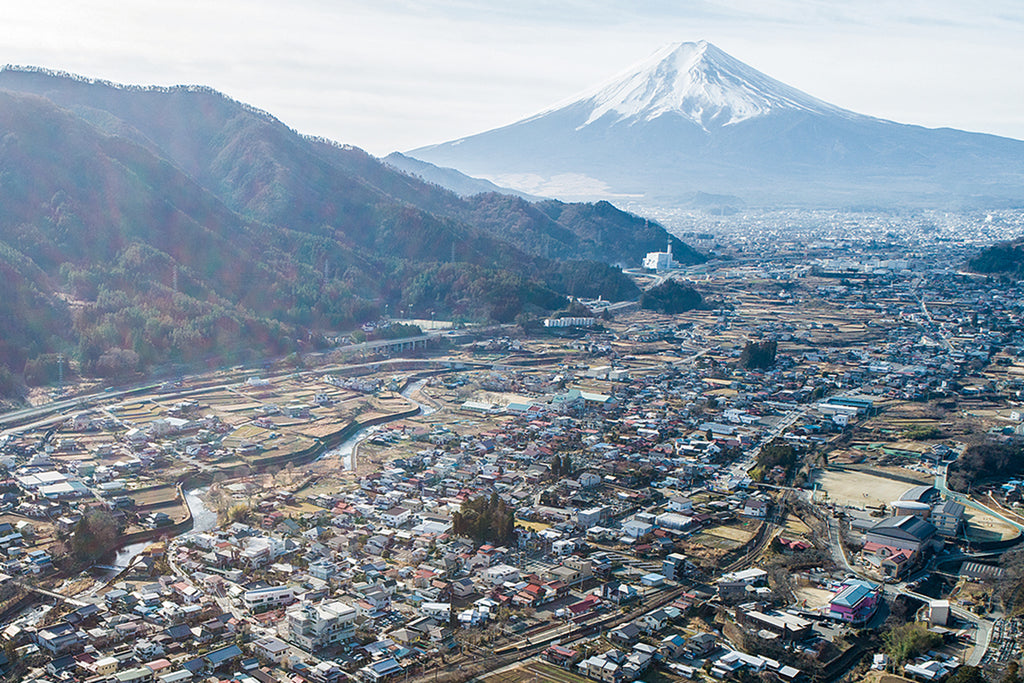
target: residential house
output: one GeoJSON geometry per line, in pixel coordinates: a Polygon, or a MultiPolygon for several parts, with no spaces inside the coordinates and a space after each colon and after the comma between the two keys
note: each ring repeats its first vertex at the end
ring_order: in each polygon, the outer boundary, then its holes
{"type": "Polygon", "coordinates": [[[608,634],[608,638],[613,644],[621,646],[628,647],[637,642],[642,631],[640,625],[634,621],[630,621],[611,630],[608,634]]]}
{"type": "Polygon", "coordinates": [[[287,611],[288,629],[288,639],[303,648],[314,653],[323,648],[343,642],[354,636],[357,612],[354,607],[339,601],[317,604],[316,605],[305,602],[294,605],[287,611]]]}
{"type": "Polygon", "coordinates": [[[289,649],[288,644],[278,638],[271,636],[267,636],[253,641],[253,652],[262,660],[279,665],[283,663],[289,649]]]}

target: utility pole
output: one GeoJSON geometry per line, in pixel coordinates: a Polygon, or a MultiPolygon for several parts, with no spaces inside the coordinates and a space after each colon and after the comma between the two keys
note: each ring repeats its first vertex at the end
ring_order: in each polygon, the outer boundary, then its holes
{"type": "Polygon", "coordinates": [[[63,378],[63,369],[64,357],[63,353],[58,353],[58,367],[59,389],[60,394],[62,395],[64,391],[63,378]]]}

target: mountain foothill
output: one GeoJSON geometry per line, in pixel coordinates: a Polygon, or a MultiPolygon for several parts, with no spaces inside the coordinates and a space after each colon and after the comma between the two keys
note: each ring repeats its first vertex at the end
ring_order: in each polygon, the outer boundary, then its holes
{"type": "Polygon", "coordinates": [[[357,148],[299,134],[271,116],[205,87],[129,87],[37,69],[6,67],[0,71],[0,388],[8,395],[23,383],[47,383],[61,370],[114,379],[163,365],[223,364],[325,347],[330,339],[388,311],[413,316],[504,322],[563,308],[567,297],[635,298],[640,292],[617,264],[636,263],[645,252],[663,249],[668,240],[680,262],[699,262],[703,257],[656,225],[606,203],[572,204],[491,193],[463,196],[395,169],[357,148]]]}

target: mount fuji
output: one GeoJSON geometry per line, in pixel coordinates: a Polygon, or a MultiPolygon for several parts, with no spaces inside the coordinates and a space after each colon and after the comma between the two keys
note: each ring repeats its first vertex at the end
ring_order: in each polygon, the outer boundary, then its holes
{"type": "Polygon", "coordinates": [[[769,206],[942,206],[1024,206],[1024,142],[992,135],[902,124],[842,109],[780,82],[734,58],[706,41],[672,44],[600,86],[527,119],[491,131],[407,152],[410,157],[461,171],[522,192],[565,199],[604,199],[648,209],[669,209],[711,202],[769,206]]]}

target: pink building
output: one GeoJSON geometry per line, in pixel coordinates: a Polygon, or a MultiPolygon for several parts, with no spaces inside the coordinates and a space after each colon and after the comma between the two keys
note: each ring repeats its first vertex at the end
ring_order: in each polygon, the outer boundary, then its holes
{"type": "Polygon", "coordinates": [[[870,619],[876,611],[880,597],[880,585],[859,579],[848,579],[830,601],[829,610],[829,616],[834,619],[850,623],[862,623],[870,619]]]}

